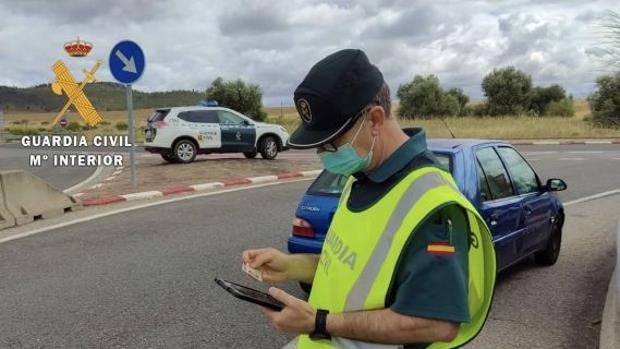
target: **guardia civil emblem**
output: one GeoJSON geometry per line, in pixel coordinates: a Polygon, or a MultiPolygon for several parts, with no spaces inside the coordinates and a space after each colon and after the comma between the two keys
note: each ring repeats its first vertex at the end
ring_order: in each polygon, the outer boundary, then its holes
{"type": "Polygon", "coordinates": [[[304,98],[300,98],[297,102],[297,106],[298,112],[305,123],[310,123],[312,120],[312,115],[309,102],[305,99],[304,98]]]}

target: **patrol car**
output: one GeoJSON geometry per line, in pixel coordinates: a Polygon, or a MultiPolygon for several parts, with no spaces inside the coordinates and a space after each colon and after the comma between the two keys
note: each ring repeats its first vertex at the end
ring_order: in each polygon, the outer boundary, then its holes
{"type": "Polygon", "coordinates": [[[264,159],[274,159],[278,153],[287,149],[286,145],[289,135],[286,129],[279,125],[257,122],[233,110],[222,107],[188,106],[190,107],[176,107],[157,109],[147,121],[145,132],[145,151],[161,154],[162,158],[168,162],[187,163],[194,161],[197,154],[242,152],[246,158],[255,158],[259,152],[264,159]]]}

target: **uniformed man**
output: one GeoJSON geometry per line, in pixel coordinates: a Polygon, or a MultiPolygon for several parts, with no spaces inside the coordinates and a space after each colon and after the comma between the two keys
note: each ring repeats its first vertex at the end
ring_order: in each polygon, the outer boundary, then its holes
{"type": "Polygon", "coordinates": [[[295,348],[442,348],[458,347],[471,340],[482,328],[491,303],[495,279],[495,255],[489,230],[476,210],[458,190],[450,174],[443,170],[427,147],[425,132],[418,128],[410,138],[404,133],[392,113],[390,92],[379,69],[371,64],[363,51],[348,49],[331,54],[314,65],[294,93],[294,100],[302,123],[289,140],[290,147],[302,149],[315,148],[326,170],[350,177],[344,189],[320,256],[303,254],[289,255],[271,248],[243,251],[242,258],[250,266],[262,272],[264,280],[270,283],[291,280],[313,284],[308,303],[274,287],[269,288],[270,294],[287,305],[281,312],[262,309],[275,327],[298,336],[286,347],[295,348]]]}

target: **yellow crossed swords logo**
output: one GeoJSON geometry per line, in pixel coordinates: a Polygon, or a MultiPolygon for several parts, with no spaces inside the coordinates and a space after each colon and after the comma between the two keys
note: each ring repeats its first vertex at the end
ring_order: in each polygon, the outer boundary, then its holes
{"type": "Polygon", "coordinates": [[[89,126],[94,126],[100,123],[102,119],[86,95],[83,90],[85,85],[96,81],[94,74],[103,63],[99,59],[90,71],[83,70],[85,77],[83,81],[78,85],[71,73],[63,61],[59,60],[52,66],[52,70],[57,78],[52,82],[51,87],[53,92],[58,95],[66,94],[69,99],[54,119],[53,124],[57,124],[60,119],[72,104],[79,114],[89,126]]]}

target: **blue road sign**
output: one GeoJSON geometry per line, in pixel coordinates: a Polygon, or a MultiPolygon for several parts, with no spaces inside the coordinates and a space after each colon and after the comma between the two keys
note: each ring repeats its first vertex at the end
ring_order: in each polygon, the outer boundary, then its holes
{"type": "Polygon", "coordinates": [[[142,49],[133,41],[126,40],[118,43],[111,50],[108,63],[109,68],[114,78],[121,83],[126,84],[131,84],[140,78],[145,68],[145,58],[142,49]]]}

